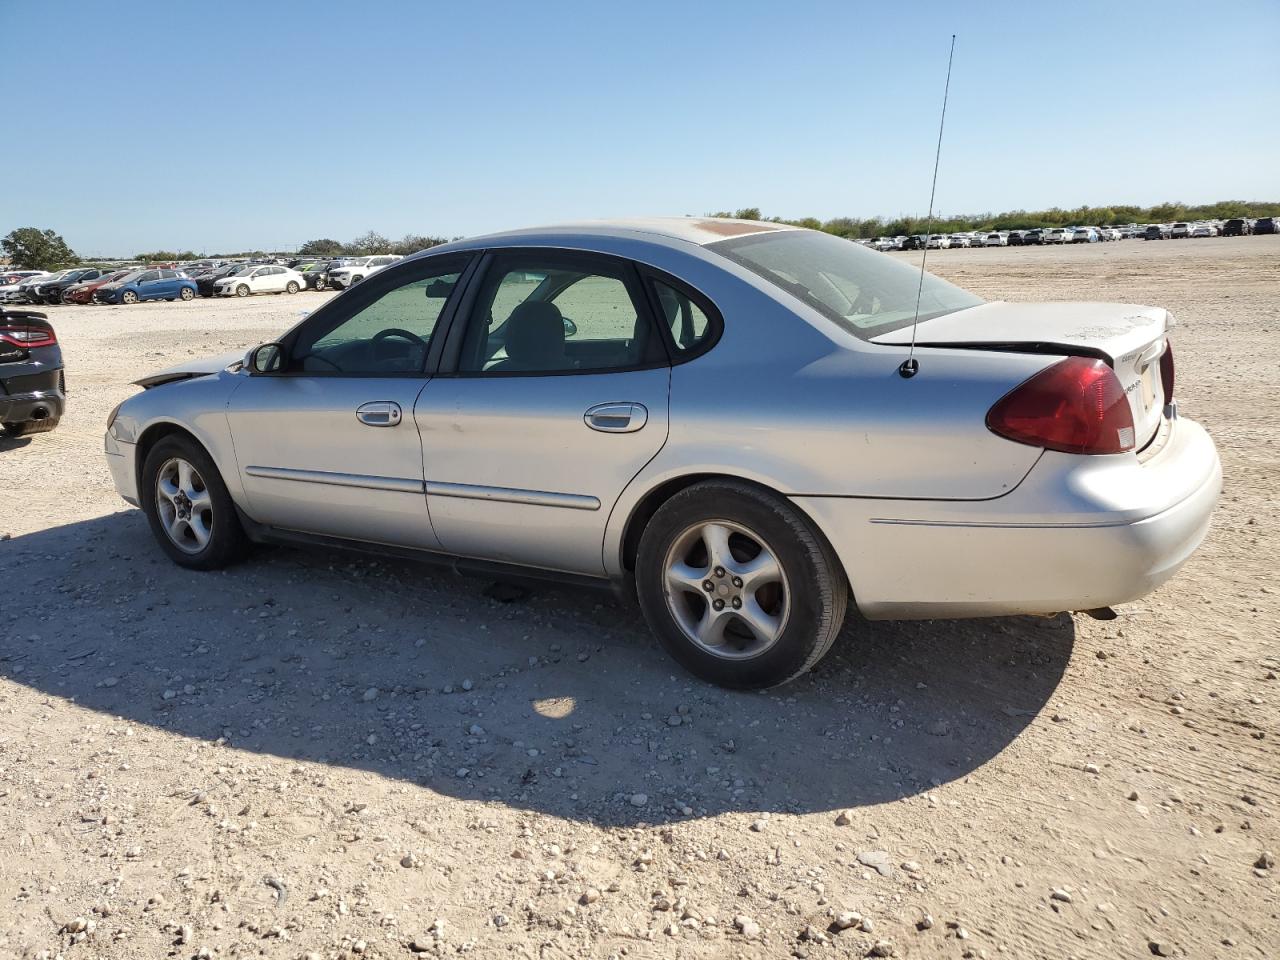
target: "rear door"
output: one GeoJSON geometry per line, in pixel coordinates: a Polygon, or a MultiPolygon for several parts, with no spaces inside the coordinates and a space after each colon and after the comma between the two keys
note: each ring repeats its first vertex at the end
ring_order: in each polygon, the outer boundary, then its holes
{"type": "Polygon", "coordinates": [[[436,328],[450,306],[469,257],[458,255],[416,260],[326,304],[285,338],[282,369],[246,376],[230,398],[227,413],[250,514],[257,521],[277,528],[394,545],[433,549],[440,545],[431,527],[424,490],[421,441],[413,420],[414,403],[427,381],[428,359],[434,356],[436,328]]]}
{"type": "Polygon", "coordinates": [[[602,554],[606,521],[624,488],[665,443],[668,431],[669,361],[633,263],[616,258],[551,250],[526,250],[488,255],[446,346],[446,371],[431,381],[418,399],[414,414],[423,440],[423,466],[433,523],[444,549],[456,554],[596,576],[604,574],[602,554]]]}
{"type": "Polygon", "coordinates": [[[154,299],[160,296],[159,288],[160,276],[160,270],[148,270],[141,274],[136,282],[139,299],[154,299]]]}

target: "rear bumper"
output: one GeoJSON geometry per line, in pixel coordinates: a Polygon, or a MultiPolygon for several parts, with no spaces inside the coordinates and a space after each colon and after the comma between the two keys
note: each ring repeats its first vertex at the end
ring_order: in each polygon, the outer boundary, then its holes
{"type": "Polygon", "coordinates": [[[1132,454],[1096,458],[1046,453],[1014,492],[987,501],[903,501],[818,497],[793,498],[824,531],[842,561],[861,612],[870,619],[906,619],[1052,613],[1109,606],[1139,599],[1175,574],[1205,538],[1222,485],[1221,466],[1212,440],[1197,423],[1178,419],[1163,449],[1143,464],[1132,454]]]}
{"type": "Polygon", "coordinates": [[[65,409],[65,394],[59,390],[47,390],[15,394],[0,394],[0,423],[13,424],[42,420],[50,418],[61,418],[65,409]]]}

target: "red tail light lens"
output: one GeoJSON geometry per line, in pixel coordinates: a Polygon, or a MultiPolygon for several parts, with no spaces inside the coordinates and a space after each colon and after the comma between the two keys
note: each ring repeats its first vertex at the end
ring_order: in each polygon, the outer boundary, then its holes
{"type": "Polygon", "coordinates": [[[1174,400],[1175,366],[1171,341],[1166,339],[1165,350],[1160,359],[1160,372],[1165,405],[1168,406],[1174,400]]]}
{"type": "Polygon", "coordinates": [[[57,343],[56,336],[51,328],[22,325],[2,325],[0,329],[0,340],[7,342],[16,346],[29,348],[49,346],[57,343]]]}
{"type": "Polygon", "coordinates": [[[1101,360],[1073,356],[1061,361],[1035,375],[1005,395],[987,414],[987,427],[997,434],[1013,441],[1064,452],[1082,454],[1113,454],[1132,450],[1135,444],[1135,429],[1129,402],[1113,370],[1101,360]]]}

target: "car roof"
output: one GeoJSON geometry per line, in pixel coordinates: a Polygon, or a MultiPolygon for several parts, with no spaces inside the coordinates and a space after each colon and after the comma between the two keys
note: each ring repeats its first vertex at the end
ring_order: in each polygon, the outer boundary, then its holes
{"type": "Polygon", "coordinates": [[[725,239],[774,231],[799,230],[789,225],[764,221],[701,217],[654,217],[571,222],[499,232],[465,239],[430,248],[415,256],[458,250],[498,246],[517,246],[527,242],[568,237],[645,240],[669,246],[690,243],[702,246],[725,239]]]}

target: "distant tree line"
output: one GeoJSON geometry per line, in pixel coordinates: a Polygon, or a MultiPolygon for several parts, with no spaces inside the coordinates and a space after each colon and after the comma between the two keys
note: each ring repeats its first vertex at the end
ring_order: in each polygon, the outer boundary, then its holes
{"type": "Polygon", "coordinates": [[[1254,217],[1280,216],[1280,202],[1230,200],[1201,205],[1167,202],[1155,206],[1115,205],[1101,207],[1083,206],[1071,209],[1055,208],[1037,211],[1016,210],[999,213],[970,214],[931,218],[907,216],[890,219],[882,217],[864,218],[840,217],[824,220],[814,217],[795,219],[764,217],[758,207],[712,213],[708,216],[777,222],[819,230],[847,238],[866,238],[935,232],[940,233],[1018,229],[1072,225],[1094,226],[1254,217]]]}
{"type": "Polygon", "coordinates": [[[364,256],[384,254],[408,255],[427,248],[449,242],[446,238],[408,234],[398,240],[392,240],[374,231],[370,231],[346,243],[329,238],[325,238],[308,241],[299,247],[297,252],[299,256],[327,257],[350,256],[364,256]]]}

